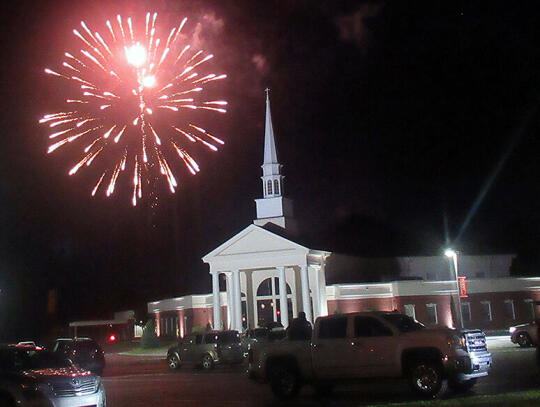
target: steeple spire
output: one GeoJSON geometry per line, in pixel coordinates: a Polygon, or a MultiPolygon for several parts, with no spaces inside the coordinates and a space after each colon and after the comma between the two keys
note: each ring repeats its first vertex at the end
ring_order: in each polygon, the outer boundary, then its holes
{"type": "Polygon", "coordinates": [[[273,127],[272,123],[270,103],[269,94],[269,88],[265,88],[266,96],[266,109],[265,130],[264,153],[264,164],[278,164],[277,155],[275,143],[273,127]]]}
{"type": "Polygon", "coordinates": [[[266,111],[265,124],[264,147],[264,155],[262,167],[263,173],[262,179],[263,195],[263,199],[256,199],[257,213],[257,218],[254,223],[261,226],[267,223],[273,223],[285,228],[290,229],[293,223],[291,219],[292,215],[292,202],[283,197],[283,177],[281,174],[281,166],[278,162],[271,114],[269,94],[269,89],[266,87],[266,111]]]}

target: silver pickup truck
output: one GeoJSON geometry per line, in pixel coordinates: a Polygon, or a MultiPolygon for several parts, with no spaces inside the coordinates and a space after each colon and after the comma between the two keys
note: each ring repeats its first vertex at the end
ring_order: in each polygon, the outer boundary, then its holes
{"type": "Polygon", "coordinates": [[[492,363],[491,355],[487,349],[484,332],[477,330],[458,331],[446,328],[428,328],[408,316],[394,312],[371,312],[327,316],[316,319],[311,341],[294,341],[286,339],[280,341],[256,344],[249,350],[248,358],[249,364],[248,373],[250,378],[269,382],[275,395],[280,398],[293,398],[303,384],[312,384],[319,392],[328,392],[334,384],[349,380],[404,377],[416,393],[425,398],[437,397],[449,387],[455,391],[465,391],[471,389],[478,378],[487,376],[492,363]]]}

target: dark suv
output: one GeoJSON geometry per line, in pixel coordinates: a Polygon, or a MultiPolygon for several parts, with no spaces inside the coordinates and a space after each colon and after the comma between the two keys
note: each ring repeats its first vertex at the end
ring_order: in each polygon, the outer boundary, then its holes
{"type": "Polygon", "coordinates": [[[230,330],[232,331],[212,331],[202,334],[192,334],[180,340],[178,344],[168,350],[167,359],[168,367],[174,370],[184,364],[188,364],[200,366],[206,370],[210,370],[217,364],[230,364],[241,363],[243,360],[243,354],[239,332],[230,330]]]}
{"type": "Polygon", "coordinates": [[[87,338],[58,338],[51,348],[53,352],[71,360],[75,364],[80,367],[98,375],[102,375],[105,364],[104,352],[101,348],[93,339],[87,338]]]}

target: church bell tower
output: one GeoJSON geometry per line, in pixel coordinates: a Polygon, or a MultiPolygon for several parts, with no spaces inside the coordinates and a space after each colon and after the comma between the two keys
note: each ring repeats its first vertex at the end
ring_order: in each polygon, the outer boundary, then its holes
{"type": "Polygon", "coordinates": [[[257,218],[253,221],[257,225],[262,226],[267,223],[273,223],[283,228],[290,230],[293,226],[293,208],[292,201],[283,197],[283,182],[284,178],[281,174],[281,166],[278,161],[271,115],[269,95],[269,89],[266,89],[266,110],[265,127],[264,150],[264,158],[262,166],[263,173],[262,180],[263,198],[255,199],[256,205],[257,218]]]}

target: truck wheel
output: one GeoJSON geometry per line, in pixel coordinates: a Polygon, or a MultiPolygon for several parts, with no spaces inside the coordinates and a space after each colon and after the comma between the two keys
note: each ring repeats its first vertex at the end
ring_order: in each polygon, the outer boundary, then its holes
{"type": "Polygon", "coordinates": [[[300,378],[295,368],[283,365],[278,365],[271,369],[270,383],[272,391],[277,398],[285,400],[294,398],[300,389],[300,378]]]}
{"type": "Polygon", "coordinates": [[[523,348],[529,347],[533,344],[532,343],[531,339],[527,333],[523,332],[522,332],[518,334],[516,340],[519,346],[523,348]]]}
{"type": "Polygon", "coordinates": [[[431,362],[417,362],[412,365],[408,375],[409,383],[413,391],[424,398],[435,398],[444,393],[447,389],[448,383],[443,377],[442,368],[435,363],[431,362]]]}
{"type": "Polygon", "coordinates": [[[211,356],[207,354],[203,356],[201,364],[203,369],[207,371],[212,370],[214,366],[214,362],[211,356]]]}
{"type": "Polygon", "coordinates": [[[180,366],[180,361],[178,356],[175,352],[167,357],[167,363],[170,369],[173,370],[177,370],[180,366]]]}
{"type": "Polygon", "coordinates": [[[452,379],[448,381],[448,385],[451,390],[457,393],[463,393],[468,391],[471,390],[476,383],[478,379],[460,380],[456,378],[457,379],[452,379]]]}

